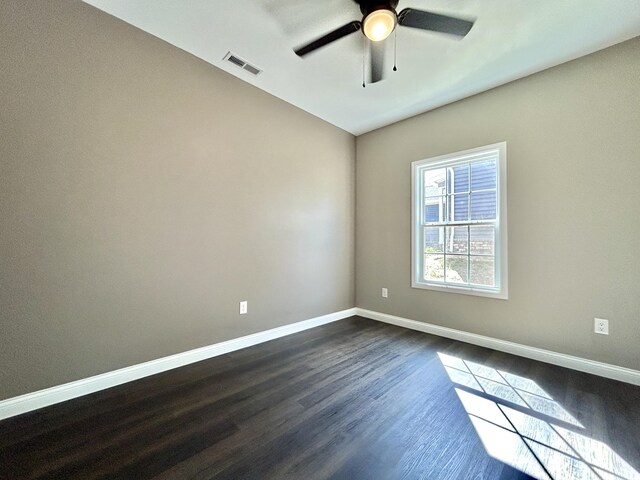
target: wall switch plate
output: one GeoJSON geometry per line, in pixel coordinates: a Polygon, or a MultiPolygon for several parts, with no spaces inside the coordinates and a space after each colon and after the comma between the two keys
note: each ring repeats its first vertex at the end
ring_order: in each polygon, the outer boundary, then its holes
{"type": "Polygon", "coordinates": [[[594,318],[594,332],[598,334],[608,335],[609,333],[609,323],[608,319],[594,318]]]}
{"type": "Polygon", "coordinates": [[[388,298],[388,289],[386,288],[382,288],[382,292],[381,294],[383,298],[388,298]]]}
{"type": "Polygon", "coordinates": [[[248,301],[241,301],[239,305],[239,312],[241,315],[246,314],[247,314],[248,310],[248,301]]]}

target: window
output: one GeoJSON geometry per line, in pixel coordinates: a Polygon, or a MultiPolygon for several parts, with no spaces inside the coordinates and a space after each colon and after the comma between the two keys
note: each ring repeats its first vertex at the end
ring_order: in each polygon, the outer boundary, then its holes
{"type": "Polygon", "coordinates": [[[415,162],[412,162],[412,287],[492,297],[504,299],[508,298],[507,277],[506,142],[415,162]]]}

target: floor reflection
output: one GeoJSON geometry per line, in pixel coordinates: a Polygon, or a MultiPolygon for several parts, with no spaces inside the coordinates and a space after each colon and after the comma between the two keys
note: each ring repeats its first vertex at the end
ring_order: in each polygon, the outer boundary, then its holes
{"type": "Polygon", "coordinates": [[[585,428],[533,380],[472,362],[454,356],[437,353],[452,382],[484,394],[478,395],[465,389],[455,388],[458,396],[489,455],[533,477],[540,479],[592,479],[640,480],[640,474],[606,444],[578,432],[585,428]]]}

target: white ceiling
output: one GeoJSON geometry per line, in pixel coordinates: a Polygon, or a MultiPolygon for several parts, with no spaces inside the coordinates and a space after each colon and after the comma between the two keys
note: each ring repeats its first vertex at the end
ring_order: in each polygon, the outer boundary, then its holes
{"type": "Polygon", "coordinates": [[[261,89],[356,135],[384,126],[640,35],[640,0],[401,0],[397,10],[412,7],[476,20],[474,27],[464,39],[403,27],[397,29],[397,72],[392,72],[393,34],[387,41],[386,78],[381,82],[362,88],[364,36],[357,32],[301,59],[292,50],[362,15],[354,0],[84,0],[89,3],[206,61],[261,89]],[[223,59],[228,50],[264,71],[255,77],[223,59]]]}

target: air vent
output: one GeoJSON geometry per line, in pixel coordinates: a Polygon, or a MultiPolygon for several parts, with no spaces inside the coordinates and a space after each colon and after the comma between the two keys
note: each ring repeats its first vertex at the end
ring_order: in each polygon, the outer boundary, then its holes
{"type": "Polygon", "coordinates": [[[262,71],[262,70],[248,63],[236,55],[228,52],[223,59],[239,67],[255,76],[259,75],[262,71]]]}

